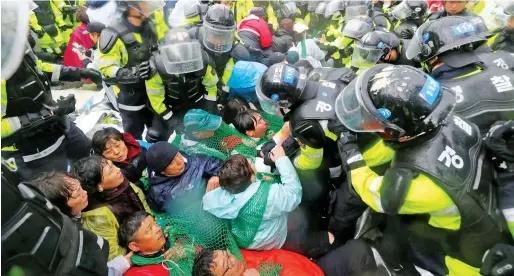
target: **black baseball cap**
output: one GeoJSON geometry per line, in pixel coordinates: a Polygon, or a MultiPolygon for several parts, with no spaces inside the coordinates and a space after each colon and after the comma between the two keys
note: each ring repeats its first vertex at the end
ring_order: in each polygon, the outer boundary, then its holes
{"type": "Polygon", "coordinates": [[[92,22],[88,24],[87,25],[87,30],[83,31],[83,34],[96,33],[101,33],[104,28],[106,28],[107,27],[103,24],[99,22],[92,22]]]}

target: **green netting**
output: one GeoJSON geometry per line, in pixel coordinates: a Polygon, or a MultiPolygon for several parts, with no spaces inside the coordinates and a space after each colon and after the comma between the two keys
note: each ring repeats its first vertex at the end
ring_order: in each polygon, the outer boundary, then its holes
{"type": "Polygon", "coordinates": [[[168,239],[171,247],[179,245],[176,253],[169,261],[164,261],[170,271],[170,275],[192,275],[192,270],[196,253],[202,249],[223,250],[227,250],[240,260],[244,261],[238,246],[230,231],[229,222],[218,218],[207,212],[202,209],[201,202],[188,202],[184,199],[184,204],[180,204],[180,208],[174,210],[170,210],[167,214],[155,214],[158,223],[168,235],[168,239]]]}
{"type": "Polygon", "coordinates": [[[207,139],[193,141],[190,137],[184,137],[189,141],[183,141],[184,136],[180,135],[175,138],[171,143],[177,146],[183,151],[188,154],[203,154],[216,157],[223,160],[227,159],[230,155],[237,154],[241,154],[248,158],[254,160],[257,154],[257,142],[249,137],[241,134],[235,129],[223,122],[219,128],[215,131],[214,136],[207,139]]]}
{"type": "Polygon", "coordinates": [[[265,211],[270,188],[273,181],[261,181],[260,187],[258,189],[255,193],[243,207],[239,212],[237,218],[231,221],[231,229],[236,241],[240,248],[248,248],[253,241],[260,225],[265,211]]]}
{"type": "Polygon", "coordinates": [[[257,269],[259,272],[260,276],[279,276],[282,269],[282,265],[272,262],[264,262],[260,264],[257,269]]]}

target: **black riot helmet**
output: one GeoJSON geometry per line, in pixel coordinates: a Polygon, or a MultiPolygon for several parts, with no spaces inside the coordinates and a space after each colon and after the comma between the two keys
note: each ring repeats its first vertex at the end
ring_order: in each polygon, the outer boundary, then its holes
{"type": "Polygon", "coordinates": [[[282,108],[288,108],[300,98],[306,85],[307,74],[306,70],[302,68],[298,69],[288,64],[278,63],[269,67],[257,81],[256,88],[256,94],[261,106],[265,112],[272,114],[279,114],[278,112],[282,108]]]}
{"type": "Polygon", "coordinates": [[[359,41],[354,44],[354,49],[352,57],[352,66],[362,69],[365,69],[373,66],[379,61],[384,61],[385,57],[393,50],[398,48],[402,42],[394,33],[382,31],[373,31],[364,35],[359,41]]]}
{"type": "Polygon", "coordinates": [[[360,39],[366,34],[374,30],[374,25],[373,21],[370,17],[362,15],[355,18],[351,19],[345,24],[342,32],[344,36],[349,38],[356,39],[360,39]]]}
{"type": "Polygon", "coordinates": [[[406,55],[408,59],[415,59],[423,62],[448,51],[458,48],[469,48],[471,51],[475,49],[486,41],[488,33],[483,30],[483,20],[474,20],[474,18],[455,16],[449,16],[425,23],[418,28],[406,51],[406,55]]]}
{"type": "Polygon", "coordinates": [[[214,52],[221,53],[230,51],[233,44],[236,27],[236,22],[233,14],[229,7],[221,4],[216,4],[209,8],[205,16],[203,25],[204,31],[203,43],[206,48],[214,52]]]}
{"type": "Polygon", "coordinates": [[[400,142],[407,141],[438,128],[452,111],[455,106],[456,100],[452,90],[442,86],[430,76],[411,66],[383,64],[379,64],[363,72],[346,87],[336,99],[336,116],[350,131],[378,133],[387,141],[400,142]]]}
{"type": "Polygon", "coordinates": [[[418,19],[423,18],[426,14],[428,9],[428,5],[426,0],[404,0],[392,9],[392,14],[395,18],[400,20],[413,19],[418,19]]]}

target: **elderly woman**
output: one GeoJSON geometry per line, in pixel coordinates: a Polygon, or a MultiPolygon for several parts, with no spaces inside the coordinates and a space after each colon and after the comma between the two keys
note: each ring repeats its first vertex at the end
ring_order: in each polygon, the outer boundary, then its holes
{"type": "Polygon", "coordinates": [[[122,133],[116,129],[111,127],[107,127],[95,133],[92,138],[92,148],[95,154],[99,155],[113,162],[116,167],[120,168],[124,176],[132,183],[133,183],[142,189],[143,185],[140,179],[141,179],[147,166],[146,157],[146,153],[151,144],[144,141],[136,140],[130,133],[122,133]]]}
{"type": "MultiPolygon", "coordinates": [[[[46,198],[65,215],[70,217],[79,224],[82,216],[82,212],[88,205],[88,194],[82,187],[78,180],[62,172],[44,172],[39,174],[29,182],[37,187],[46,198]]],[[[118,256],[107,263],[109,273],[108,276],[121,275],[129,269],[131,265],[129,261],[131,256],[134,253],[130,253],[124,256],[118,256]]]]}
{"type": "Polygon", "coordinates": [[[84,228],[93,232],[109,241],[109,260],[117,256],[126,254],[126,249],[118,245],[118,231],[120,226],[127,217],[133,213],[139,211],[144,211],[151,212],[145,200],[143,192],[138,187],[131,183],[125,178],[120,169],[114,165],[111,161],[99,156],[91,156],[82,159],[73,164],[72,171],[73,176],[81,183],[83,188],[89,192],[88,204],[82,213],[81,222],[84,228]]]}

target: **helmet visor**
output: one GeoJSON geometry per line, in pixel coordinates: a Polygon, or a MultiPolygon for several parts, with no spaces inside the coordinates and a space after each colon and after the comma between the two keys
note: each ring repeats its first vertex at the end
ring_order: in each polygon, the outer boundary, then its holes
{"type": "Polygon", "coordinates": [[[198,41],[187,41],[185,42],[175,43],[159,47],[160,52],[163,59],[162,61],[165,69],[168,74],[182,74],[199,71],[204,68],[201,45],[198,41]]]}
{"type": "Polygon", "coordinates": [[[310,0],[312,1],[308,1],[307,6],[307,11],[313,12],[315,11],[317,7],[320,2],[321,1],[316,1],[310,0]]]}
{"type": "Polygon", "coordinates": [[[166,3],[162,0],[147,0],[145,1],[135,1],[129,2],[128,6],[137,10],[142,14],[146,16],[147,17],[154,13],[155,12],[162,9],[166,3]]]}
{"type": "Polygon", "coordinates": [[[280,8],[284,16],[288,17],[289,16],[295,15],[297,11],[297,7],[295,2],[293,1],[289,1],[285,2],[281,2],[280,4],[280,8]]]}
{"type": "Polygon", "coordinates": [[[413,11],[407,3],[406,2],[408,1],[402,1],[401,3],[395,6],[392,10],[392,14],[396,19],[403,20],[409,17],[413,14],[413,11]]]}
{"type": "Polygon", "coordinates": [[[359,78],[352,81],[339,95],[336,99],[335,106],[336,115],[341,122],[343,124],[350,130],[356,132],[384,132],[385,128],[384,124],[365,109],[364,104],[359,91],[360,91],[359,78]]]}
{"type": "Polygon", "coordinates": [[[27,1],[1,1],[1,48],[2,52],[1,57],[1,76],[2,80],[7,80],[18,68],[26,49],[27,38],[29,34],[29,6],[27,1]]]}
{"type": "Polygon", "coordinates": [[[375,65],[380,59],[384,53],[382,49],[364,47],[357,42],[354,46],[354,50],[352,56],[352,66],[362,69],[366,69],[371,67],[375,65]]]}
{"type": "Polygon", "coordinates": [[[347,22],[350,20],[359,16],[367,15],[368,13],[368,7],[366,6],[347,6],[345,10],[345,22],[347,22]]]}
{"type": "Polygon", "coordinates": [[[275,101],[271,99],[263,93],[262,88],[261,82],[262,78],[262,74],[257,80],[255,89],[257,98],[260,104],[262,109],[267,113],[275,115],[279,115],[280,113],[280,106],[278,101],[275,101]]]}
{"type": "Polygon", "coordinates": [[[204,33],[203,42],[205,47],[210,50],[214,52],[224,53],[230,51],[233,45],[235,29],[235,25],[230,27],[224,26],[218,26],[211,24],[205,21],[203,25],[204,27],[204,33]]]}

